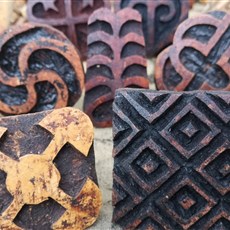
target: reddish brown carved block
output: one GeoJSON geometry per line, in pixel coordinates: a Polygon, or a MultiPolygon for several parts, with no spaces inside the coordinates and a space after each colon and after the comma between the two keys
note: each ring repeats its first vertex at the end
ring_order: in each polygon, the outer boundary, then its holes
{"type": "Polygon", "coordinates": [[[138,12],[128,8],[120,11],[116,14],[112,13],[109,9],[103,8],[94,12],[89,19],[88,54],[86,80],[86,92],[84,104],[84,110],[91,118],[95,126],[102,127],[111,126],[112,120],[112,103],[114,98],[115,90],[119,88],[129,87],[148,88],[149,85],[146,72],[145,45],[141,27],[141,17],[138,12]]]}
{"type": "Polygon", "coordinates": [[[213,92],[197,91],[184,93],[146,90],[123,89],[117,91],[114,103],[113,130],[114,140],[113,203],[114,207],[113,222],[120,225],[124,229],[136,229],[140,230],[153,229],[168,229],[172,230],[193,229],[209,230],[214,229],[229,229],[230,225],[230,135],[230,92],[212,91],[213,92]]]}
{"type": "Polygon", "coordinates": [[[167,48],[158,56],[156,66],[155,73],[157,88],[162,89],[181,91],[186,90],[195,90],[199,89],[204,90],[230,90],[230,65],[229,61],[230,57],[230,15],[220,11],[218,12],[210,12],[212,13],[202,15],[196,18],[192,18],[187,20],[179,26],[175,34],[173,45],[167,48]]]}
{"type": "Polygon", "coordinates": [[[1,229],[80,229],[84,229],[93,224],[99,213],[101,205],[101,194],[97,184],[93,145],[93,126],[87,115],[77,109],[69,108],[55,110],[38,113],[30,115],[24,115],[5,118],[0,119],[0,223],[1,229]]]}
{"type": "Polygon", "coordinates": [[[189,0],[190,9],[191,8],[192,8],[195,3],[195,0],[189,0]]]}
{"type": "Polygon", "coordinates": [[[188,17],[189,6],[189,2],[186,0],[115,0],[115,9],[119,10],[124,8],[129,7],[133,8],[137,10],[141,13],[142,17],[142,21],[143,31],[145,37],[146,49],[146,54],[148,58],[154,57],[166,47],[172,43],[174,33],[178,25],[188,17]]]}
{"type": "Polygon", "coordinates": [[[80,51],[82,58],[85,60],[87,56],[87,43],[86,45],[87,37],[87,24],[88,18],[92,13],[95,10],[105,5],[109,7],[111,2],[108,0],[28,0],[28,10],[27,12],[29,20],[33,22],[42,23],[50,25],[62,31],[77,47],[80,51]]]}
{"type": "Polygon", "coordinates": [[[50,109],[64,107],[68,105],[74,105],[81,95],[82,90],[84,83],[84,73],[80,57],[77,51],[70,41],[60,32],[54,28],[42,25],[24,24],[25,25],[12,27],[7,31],[0,35],[0,111],[6,114],[17,114],[40,111],[50,109]]]}

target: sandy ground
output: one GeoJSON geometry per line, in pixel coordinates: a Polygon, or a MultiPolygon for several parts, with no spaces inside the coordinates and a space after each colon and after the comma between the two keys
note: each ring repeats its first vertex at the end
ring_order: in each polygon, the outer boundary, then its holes
{"type": "Polygon", "coordinates": [[[112,170],[113,166],[112,149],[112,128],[98,129],[97,127],[95,130],[95,143],[94,143],[96,162],[96,167],[98,178],[100,188],[102,192],[103,200],[103,204],[100,216],[96,223],[90,228],[88,229],[100,230],[119,229],[117,228],[112,227],[111,221],[112,217],[112,200],[111,202],[112,194],[112,170]]]}
{"type": "MultiPolygon", "coordinates": [[[[95,156],[96,160],[96,168],[99,185],[101,190],[102,194],[103,203],[100,215],[98,219],[93,226],[87,229],[94,230],[111,230],[109,229],[117,230],[121,228],[114,226],[113,227],[111,222],[112,218],[112,175],[113,165],[112,150],[113,146],[112,139],[112,128],[95,128],[94,147],[95,156]]],[[[80,99],[74,107],[82,110],[83,106],[83,101],[84,95],[82,95],[80,99]]]]}
{"type": "MultiPolygon", "coordinates": [[[[93,226],[87,229],[94,230],[117,230],[121,228],[113,226],[111,221],[112,219],[112,210],[113,212],[112,203],[112,175],[113,165],[112,150],[113,146],[112,139],[112,128],[105,128],[103,129],[95,128],[95,137],[94,146],[96,162],[96,167],[99,185],[102,192],[103,203],[100,215],[98,219],[93,226]]],[[[148,73],[150,82],[152,83],[150,88],[154,89],[155,87],[153,83],[154,61],[156,60],[148,60],[148,73]]],[[[209,11],[208,6],[204,7],[204,5],[199,4],[195,4],[195,10],[190,13],[190,17],[197,16],[201,12],[209,11]]],[[[83,100],[84,96],[83,94],[81,98],[78,102],[74,107],[82,110],[83,100]]]]}

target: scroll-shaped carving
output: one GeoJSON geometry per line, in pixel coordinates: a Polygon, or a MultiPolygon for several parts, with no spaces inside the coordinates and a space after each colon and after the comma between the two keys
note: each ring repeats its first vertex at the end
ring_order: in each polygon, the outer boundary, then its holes
{"type": "Polygon", "coordinates": [[[230,15],[220,11],[216,11],[193,18],[187,20],[179,26],[175,34],[173,45],[167,48],[158,56],[155,70],[156,84],[158,89],[177,90],[175,91],[194,90],[230,90],[230,61],[229,63],[230,55],[230,15]]]}
{"type": "Polygon", "coordinates": [[[113,129],[114,143],[113,200],[114,209],[113,216],[113,222],[120,225],[124,229],[136,229],[140,230],[153,229],[166,229],[175,230],[200,229],[204,230],[219,229],[229,229],[230,223],[230,208],[229,204],[230,184],[230,134],[229,130],[230,116],[230,92],[217,91],[213,92],[202,91],[178,92],[122,89],[117,92],[114,103],[113,129]]]}
{"type": "Polygon", "coordinates": [[[119,88],[127,87],[148,88],[149,85],[146,72],[145,45],[141,27],[141,18],[140,14],[132,9],[126,9],[122,10],[116,14],[112,13],[109,9],[101,8],[93,13],[89,19],[88,54],[86,80],[86,92],[84,104],[84,110],[91,118],[95,126],[102,127],[111,126],[112,120],[112,103],[114,98],[115,90],[119,88]]]}
{"type": "Polygon", "coordinates": [[[79,54],[75,48],[62,33],[57,30],[47,26],[42,25],[24,24],[25,25],[12,27],[7,31],[0,35],[0,111],[7,114],[17,114],[40,111],[50,109],[64,107],[68,105],[74,105],[81,95],[82,90],[84,83],[84,73],[79,54]]]}
{"type": "Polygon", "coordinates": [[[0,119],[0,134],[1,138],[0,157],[0,223],[1,229],[84,229],[90,226],[97,219],[101,206],[101,193],[97,185],[97,180],[95,172],[93,145],[93,127],[89,118],[82,112],[76,109],[66,108],[46,112],[0,119]]]}
{"type": "Polygon", "coordinates": [[[30,21],[38,23],[42,23],[50,25],[62,31],[77,47],[80,52],[83,59],[85,60],[87,57],[87,22],[89,17],[92,13],[95,10],[106,5],[106,6],[110,6],[109,0],[28,0],[28,9],[27,14],[30,21]]]}
{"type": "Polygon", "coordinates": [[[137,10],[141,13],[142,17],[142,21],[143,31],[145,37],[146,49],[146,54],[149,58],[157,56],[159,52],[160,52],[166,47],[172,43],[174,33],[178,25],[188,17],[189,5],[189,1],[181,0],[115,0],[115,9],[122,9],[126,7],[130,7],[137,10]]]}

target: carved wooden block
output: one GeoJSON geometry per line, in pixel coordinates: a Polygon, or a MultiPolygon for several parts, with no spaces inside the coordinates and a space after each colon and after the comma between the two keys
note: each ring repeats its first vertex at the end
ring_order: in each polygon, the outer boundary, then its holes
{"type": "Polygon", "coordinates": [[[88,54],[86,80],[86,91],[84,105],[84,111],[89,115],[95,126],[100,127],[112,126],[112,103],[114,98],[115,90],[119,88],[129,87],[148,88],[149,84],[146,71],[145,46],[144,40],[141,28],[141,17],[138,12],[128,8],[121,11],[116,14],[112,13],[109,9],[103,8],[94,12],[89,19],[88,54]]]}
{"type": "Polygon", "coordinates": [[[216,11],[193,18],[187,20],[179,26],[175,34],[173,45],[167,48],[158,56],[155,70],[156,84],[158,89],[163,89],[180,91],[187,90],[228,90],[230,89],[230,65],[229,61],[230,57],[230,31],[229,27],[230,15],[220,11],[216,11]]]}
{"type": "Polygon", "coordinates": [[[230,223],[230,204],[229,200],[230,190],[230,144],[229,139],[230,103],[230,93],[218,91],[208,92],[196,91],[184,93],[161,91],[123,89],[117,91],[113,107],[114,113],[113,124],[114,146],[113,203],[114,207],[113,222],[120,225],[124,229],[170,229],[174,230],[189,229],[200,229],[204,230],[217,229],[229,229],[230,223]]]}
{"type": "Polygon", "coordinates": [[[87,37],[87,24],[88,18],[92,13],[95,10],[105,5],[109,7],[110,5],[109,0],[103,1],[105,0],[28,0],[28,8],[27,12],[29,20],[33,22],[42,23],[50,25],[62,31],[77,47],[80,51],[81,55],[84,60],[87,58],[87,43],[86,45],[87,37]]]}
{"type": "Polygon", "coordinates": [[[166,47],[172,43],[174,33],[178,25],[188,17],[189,5],[189,1],[179,0],[127,0],[115,0],[115,9],[117,10],[122,9],[126,7],[130,7],[135,9],[139,11],[142,16],[143,28],[143,32],[145,37],[146,49],[146,54],[149,58],[157,56],[159,52],[160,52],[166,47]]]}
{"type": "Polygon", "coordinates": [[[17,116],[0,119],[0,223],[1,229],[84,229],[93,224],[99,213],[101,205],[101,194],[97,184],[93,145],[93,127],[89,118],[82,112],[76,109],[68,108],[26,115],[17,116]]]}
{"type": "Polygon", "coordinates": [[[54,28],[42,25],[24,24],[25,25],[12,27],[7,31],[0,35],[0,111],[7,114],[18,114],[46,110],[56,108],[64,107],[68,105],[74,105],[81,95],[84,82],[84,73],[81,61],[78,52],[72,44],[63,34],[54,28]]]}

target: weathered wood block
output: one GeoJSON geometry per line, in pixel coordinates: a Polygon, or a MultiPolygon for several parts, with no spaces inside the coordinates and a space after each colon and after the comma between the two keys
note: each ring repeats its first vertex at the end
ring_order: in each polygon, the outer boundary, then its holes
{"type": "Polygon", "coordinates": [[[180,91],[187,90],[195,90],[199,89],[204,90],[229,90],[230,88],[229,80],[230,76],[230,65],[229,61],[230,57],[230,31],[229,27],[230,15],[221,11],[211,12],[211,13],[202,15],[198,17],[189,19],[182,23],[178,28],[175,34],[173,45],[167,48],[158,56],[156,64],[155,75],[157,88],[161,90],[163,89],[180,91]]]}
{"type": "Polygon", "coordinates": [[[139,11],[142,16],[142,20],[143,32],[145,37],[146,49],[146,54],[149,58],[158,56],[156,55],[160,52],[166,47],[172,43],[174,33],[178,25],[188,17],[188,13],[190,6],[189,1],[179,0],[135,0],[115,0],[115,9],[117,10],[122,9],[126,7],[130,7],[135,9],[139,11]]]}
{"type": "Polygon", "coordinates": [[[4,33],[0,35],[0,112],[7,114],[17,114],[40,111],[74,105],[81,95],[84,84],[84,73],[80,57],[77,51],[70,41],[59,31],[49,26],[35,24],[23,24],[25,25],[12,27],[4,33]]]}
{"type": "Polygon", "coordinates": [[[118,12],[117,14],[112,13],[108,8],[101,8],[93,13],[89,19],[88,54],[86,80],[86,91],[84,103],[84,111],[89,115],[95,126],[100,127],[112,126],[112,104],[116,89],[127,87],[148,88],[149,84],[146,71],[145,45],[141,27],[141,16],[137,11],[127,8],[118,12]]]}
{"type": "Polygon", "coordinates": [[[113,108],[114,112],[113,123],[114,147],[113,153],[114,159],[113,186],[113,203],[114,207],[113,222],[120,225],[124,229],[170,229],[174,230],[189,229],[229,229],[230,223],[230,145],[229,139],[230,135],[230,93],[218,91],[214,92],[196,91],[183,93],[160,91],[123,89],[117,91],[113,108]]]}
{"type": "Polygon", "coordinates": [[[95,169],[95,163],[93,145],[93,126],[87,115],[77,109],[69,108],[54,110],[28,115],[24,115],[5,118],[0,118],[0,223],[1,229],[84,229],[93,224],[99,213],[101,205],[101,194],[97,184],[97,179],[95,169]]]}
{"type": "Polygon", "coordinates": [[[110,7],[110,0],[47,0],[28,0],[28,5],[27,11],[28,19],[33,22],[42,23],[50,25],[62,31],[77,47],[80,51],[81,55],[84,60],[87,58],[87,22],[89,17],[93,11],[101,7],[105,6],[110,7]]]}

